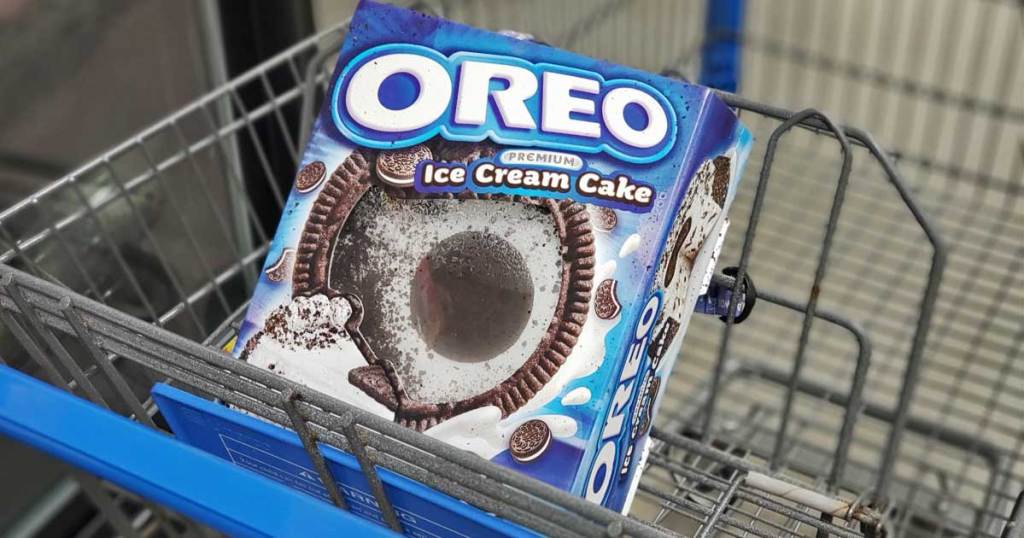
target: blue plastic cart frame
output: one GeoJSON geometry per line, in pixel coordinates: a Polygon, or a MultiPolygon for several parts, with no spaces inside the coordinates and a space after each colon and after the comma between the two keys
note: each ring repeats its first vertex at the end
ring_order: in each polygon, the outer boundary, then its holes
{"type": "Polygon", "coordinates": [[[729,92],[736,92],[740,82],[741,56],[741,38],[744,20],[745,0],[707,0],[704,41],[701,54],[701,70],[698,81],[703,85],[729,92]]]}
{"type": "Polygon", "coordinates": [[[315,536],[338,535],[341,531],[362,536],[398,536],[389,530],[243,469],[12,369],[0,365],[0,434],[30,446],[232,536],[315,536]]]}

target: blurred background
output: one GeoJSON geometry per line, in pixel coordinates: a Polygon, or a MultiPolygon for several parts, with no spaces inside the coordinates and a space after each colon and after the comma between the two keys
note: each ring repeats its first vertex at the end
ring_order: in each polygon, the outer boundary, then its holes
{"type": "MultiPolygon", "coordinates": [[[[701,52],[708,42],[725,38],[741,47],[737,92],[742,98],[793,110],[819,108],[835,120],[868,131],[893,160],[905,183],[951,247],[948,265],[931,320],[931,336],[912,380],[911,416],[889,496],[904,503],[890,515],[904,535],[969,536],[978,520],[1004,518],[1024,483],[1024,7],[1016,0],[747,0],[740,34],[707,36],[704,0],[425,1],[446,17],[491,29],[523,30],[550,44],[653,71],[701,80],[701,52]]],[[[183,115],[177,132],[133,136],[305,38],[329,30],[350,15],[356,2],[327,0],[281,2],[0,0],[0,213],[115,146],[127,144],[112,164],[118,171],[100,171],[95,162],[82,170],[86,193],[56,191],[45,194],[46,205],[17,211],[0,235],[0,245],[45,226],[48,212],[59,214],[112,187],[103,174],[131,177],[194,138],[207,120],[183,115]]],[[[260,233],[272,233],[280,208],[275,191],[287,192],[309,112],[291,100],[274,109],[275,116],[241,128],[228,119],[243,118],[272,96],[282,96],[305,75],[293,66],[289,73],[270,71],[261,81],[209,101],[202,114],[227,130],[236,146],[226,157],[197,154],[201,174],[167,167],[166,174],[177,188],[143,189],[131,195],[144,217],[146,238],[127,210],[114,208],[97,219],[141,279],[151,301],[132,299],[124,289],[94,294],[100,300],[194,338],[203,338],[248,296],[247,282],[241,277],[223,281],[216,294],[190,307],[192,317],[159,315],[207,277],[191,280],[161,261],[197,250],[213,273],[233,263],[231,243],[258,246],[260,233]],[[231,237],[188,248],[181,229],[222,226],[208,206],[182,191],[202,180],[217,208],[237,194],[220,161],[232,161],[251,204],[228,226],[231,237]]],[[[863,327],[873,343],[872,367],[864,391],[867,402],[850,454],[853,472],[836,490],[857,497],[874,487],[882,469],[879,456],[891,432],[891,414],[906,386],[907,359],[933,252],[878,162],[859,149],[822,304],[863,327]]],[[[797,302],[806,300],[841,160],[834,141],[807,131],[785,137],[776,162],[750,269],[760,285],[797,302]]],[[[732,373],[720,390],[717,437],[758,458],[757,447],[771,447],[785,399],[780,380],[789,374],[802,318],[766,307],[740,329],[731,347],[732,373]]],[[[802,378],[785,459],[792,472],[820,485],[833,450],[843,407],[835,395],[848,392],[856,351],[848,337],[833,328],[816,328],[802,378]]],[[[0,535],[75,536],[91,520],[94,509],[67,479],[65,467],[0,438],[0,535]],[[47,518],[58,505],[64,517],[47,518]]],[[[718,359],[722,325],[713,318],[696,318],[689,332],[660,422],[692,427],[718,359]]],[[[735,265],[746,227],[765,142],[778,123],[755,114],[743,116],[760,140],[748,166],[722,259],[735,265]]],[[[37,271],[81,292],[103,286],[102,278],[117,276],[105,254],[86,271],[101,283],[88,286],[71,275],[71,259],[42,251],[34,260],[37,271]]],[[[655,494],[636,508],[643,517],[666,519],[655,494]]]]}

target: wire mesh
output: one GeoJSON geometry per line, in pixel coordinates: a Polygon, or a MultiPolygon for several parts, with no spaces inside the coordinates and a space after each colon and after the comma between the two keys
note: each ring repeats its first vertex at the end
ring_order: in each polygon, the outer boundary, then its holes
{"type": "MultiPolygon", "coordinates": [[[[891,535],[1008,536],[1024,483],[1021,370],[1023,222],[1018,203],[1024,167],[1024,109],[1011,96],[1023,84],[1019,6],[993,0],[967,2],[842,3],[832,11],[815,3],[785,2],[781,8],[750,0],[743,36],[743,96],[794,107],[814,105],[872,129],[891,151],[899,176],[865,133],[831,126],[811,111],[784,137],[779,129],[793,114],[746,99],[728,97],[759,140],[734,206],[733,226],[720,260],[740,261],[750,222],[757,226],[747,263],[767,304],[741,326],[730,328],[710,318],[695,318],[657,423],[656,440],[632,515],[651,527],[565,502],[580,511],[577,529],[685,534],[738,536],[891,535]],[[909,200],[916,199],[951,244],[948,264],[926,347],[919,325],[935,278],[936,253],[909,200]],[[835,518],[770,490],[760,476],[792,482],[846,501],[850,509],[835,518]],[[826,275],[819,262],[825,242],[832,246],[826,275]],[[777,132],[777,149],[769,152],[766,142],[777,132]],[[771,176],[760,203],[756,188],[771,176]]],[[[122,339],[144,331],[138,318],[198,342],[223,337],[249,292],[282,206],[310,119],[319,103],[342,31],[334,28],[300,43],[126,142],[0,215],[0,261],[127,313],[107,328],[122,339]]],[[[72,390],[143,422],[151,422],[148,388],[166,376],[296,428],[351,449],[345,435],[367,436],[369,458],[511,519],[537,525],[525,505],[505,504],[462,483],[440,476],[380,448],[392,432],[373,434],[319,416],[279,385],[234,387],[222,371],[200,382],[188,360],[154,366],[154,349],[123,349],[105,362],[111,343],[90,348],[92,324],[68,322],[78,308],[39,317],[55,334],[30,326],[8,292],[2,331],[23,332],[0,340],[0,356],[19,369],[69,382],[72,390]]],[[[446,16],[484,27],[526,29],[554,45],[652,70],[694,75],[699,67],[703,2],[612,2],[523,3],[443,2],[432,7],[446,16]]],[[[185,356],[214,365],[220,360],[189,346],[185,356]]],[[[557,517],[538,529],[561,535],[557,517]]],[[[58,307],[67,294],[47,287],[58,307]]]]}

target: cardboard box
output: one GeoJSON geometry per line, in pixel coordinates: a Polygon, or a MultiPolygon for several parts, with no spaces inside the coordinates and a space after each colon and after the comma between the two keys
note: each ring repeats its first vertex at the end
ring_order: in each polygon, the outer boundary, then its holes
{"type": "Polygon", "coordinates": [[[616,510],[626,510],[648,447],[648,432],[696,300],[704,287],[752,138],[731,110],[706,88],[599,61],[518,38],[479,30],[402,9],[366,1],[357,9],[253,299],[235,350],[239,357],[335,397],[616,510]]]}

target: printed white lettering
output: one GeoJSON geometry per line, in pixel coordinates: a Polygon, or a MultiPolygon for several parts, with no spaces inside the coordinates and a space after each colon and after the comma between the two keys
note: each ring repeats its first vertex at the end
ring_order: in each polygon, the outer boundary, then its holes
{"type": "Polygon", "coordinates": [[[345,101],[347,113],[362,126],[382,132],[404,132],[422,128],[434,122],[447,110],[452,92],[452,82],[444,66],[430,58],[415,54],[397,53],[380,57],[363,65],[351,76],[345,101]],[[388,77],[402,73],[413,75],[419,84],[419,93],[413,103],[399,110],[389,109],[381,103],[378,93],[380,86],[388,77]]]}
{"type": "Polygon", "coordinates": [[[527,69],[516,66],[475,61],[466,61],[460,67],[459,90],[455,112],[455,123],[470,125],[482,125],[486,122],[489,105],[489,96],[494,98],[502,123],[507,127],[525,129],[534,129],[537,125],[524,102],[536,93],[538,85],[536,76],[527,69]],[[490,82],[496,78],[508,81],[508,88],[490,91],[490,82]]]}
{"type": "Polygon", "coordinates": [[[599,504],[603,502],[604,498],[612,479],[612,467],[614,463],[616,451],[614,442],[608,442],[603,445],[595,460],[594,466],[589,478],[586,493],[586,499],[599,504]],[[598,477],[602,478],[600,484],[595,483],[598,477]]]}
{"type": "Polygon", "coordinates": [[[571,96],[570,91],[597,95],[600,90],[600,83],[596,80],[548,71],[543,73],[542,114],[542,130],[547,132],[597,138],[602,134],[599,123],[571,118],[571,113],[591,114],[595,113],[595,104],[592,100],[571,96]]]}
{"type": "Polygon", "coordinates": [[[634,88],[622,87],[611,90],[606,94],[602,103],[602,116],[609,132],[620,141],[634,147],[646,149],[657,145],[664,139],[668,130],[668,119],[661,105],[650,95],[634,88]],[[635,129],[628,124],[625,119],[625,109],[628,104],[634,104],[639,106],[644,110],[646,118],[646,126],[642,129],[635,129]]]}

